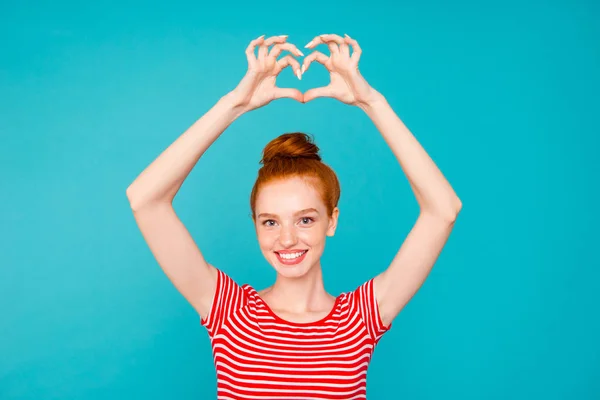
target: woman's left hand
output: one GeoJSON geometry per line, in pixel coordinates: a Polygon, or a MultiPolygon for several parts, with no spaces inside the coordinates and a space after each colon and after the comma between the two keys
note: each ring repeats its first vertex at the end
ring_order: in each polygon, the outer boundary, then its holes
{"type": "Polygon", "coordinates": [[[304,103],[319,97],[330,97],[351,105],[364,106],[368,105],[378,97],[379,93],[368,84],[358,70],[358,64],[362,51],[356,40],[351,39],[347,34],[345,38],[332,34],[318,35],[304,47],[312,49],[319,44],[326,44],[329,48],[331,53],[329,57],[318,51],[314,51],[303,60],[302,73],[306,71],[312,62],[316,61],[325,66],[330,73],[331,82],[327,86],[311,89],[304,93],[304,103]],[[352,55],[350,55],[350,45],[352,49],[352,55]]]}

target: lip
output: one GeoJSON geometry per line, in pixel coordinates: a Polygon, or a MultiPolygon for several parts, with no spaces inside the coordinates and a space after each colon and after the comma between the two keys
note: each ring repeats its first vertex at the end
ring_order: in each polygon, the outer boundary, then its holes
{"type": "Polygon", "coordinates": [[[294,249],[290,250],[285,250],[275,251],[276,253],[283,254],[291,254],[305,251],[308,249],[294,249]]]}
{"type": "Polygon", "coordinates": [[[287,265],[294,265],[298,264],[302,262],[306,256],[308,252],[308,250],[300,250],[296,251],[289,251],[281,252],[283,254],[287,254],[294,253],[302,251],[304,251],[304,254],[303,254],[299,257],[292,260],[283,259],[280,255],[280,252],[275,252],[277,256],[278,261],[282,264],[287,265]]]}

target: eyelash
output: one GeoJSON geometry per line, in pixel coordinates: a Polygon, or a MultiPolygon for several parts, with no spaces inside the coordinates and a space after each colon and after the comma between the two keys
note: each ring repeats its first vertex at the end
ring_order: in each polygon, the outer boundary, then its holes
{"type": "MultiPolygon", "coordinates": [[[[271,225],[267,225],[268,222],[273,221],[274,223],[274,220],[270,219],[263,222],[262,225],[269,227],[271,227],[271,225]]],[[[302,220],[307,219],[311,221],[309,222],[313,222],[315,221],[314,218],[308,217],[303,217],[301,218],[302,220]]]]}

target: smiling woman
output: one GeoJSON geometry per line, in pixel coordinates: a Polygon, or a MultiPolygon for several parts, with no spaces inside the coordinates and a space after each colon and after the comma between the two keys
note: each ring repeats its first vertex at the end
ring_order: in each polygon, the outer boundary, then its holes
{"type": "Polygon", "coordinates": [[[394,319],[420,287],[432,268],[450,233],[461,206],[460,200],[427,154],[380,94],[371,87],[357,70],[361,51],[356,41],[348,36],[319,35],[305,47],[327,44],[331,54],[329,58],[316,50],[305,58],[302,65],[290,55],[277,59],[282,50],[287,50],[298,56],[304,55],[283,36],[256,39],[247,47],[248,71],[238,86],[197,121],[160,155],[128,188],[127,193],[138,226],[162,269],[177,288],[197,311],[210,336],[217,376],[217,397],[221,399],[365,399],[367,369],[375,347],[394,319]],[[373,121],[397,158],[408,179],[421,208],[419,218],[389,267],[353,290],[334,296],[325,291],[320,263],[327,237],[335,235],[339,214],[340,185],[334,171],[321,160],[318,148],[308,135],[301,133],[286,133],[274,139],[264,149],[261,168],[250,196],[252,216],[262,254],[278,274],[272,287],[257,291],[250,284],[239,285],[224,272],[207,262],[172,207],[173,198],[201,156],[235,119],[278,98],[289,97],[305,103],[323,95],[361,108],[373,121]],[[283,67],[292,66],[299,79],[313,61],[323,64],[330,73],[331,84],[304,93],[292,88],[279,88],[274,84],[283,67]]]}
{"type": "MultiPolygon", "coordinates": [[[[278,281],[269,294],[274,297],[290,298],[279,293],[282,279],[303,276],[313,269],[313,263],[318,263],[324,249],[326,236],[333,236],[337,223],[339,212],[337,206],[340,196],[340,186],[336,175],[332,169],[321,161],[318,148],[307,134],[300,133],[289,133],[280,136],[272,141],[265,147],[258,176],[250,197],[250,205],[260,247],[265,257],[277,271],[278,281]]],[[[304,287],[302,292],[313,291],[315,287],[304,287]]]]}

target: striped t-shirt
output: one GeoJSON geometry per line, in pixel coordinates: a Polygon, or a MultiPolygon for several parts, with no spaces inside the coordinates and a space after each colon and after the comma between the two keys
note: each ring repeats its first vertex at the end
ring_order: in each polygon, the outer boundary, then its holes
{"type": "Polygon", "coordinates": [[[208,331],[211,340],[217,377],[217,399],[305,399],[366,399],[366,380],[367,370],[374,348],[381,337],[391,326],[384,326],[380,317],[373,290],[373,279],[369,280],[353,291],[339,295],[329,315],[319,321],[308,323],[297,323],[284,320],[276,315],[250,285],[239,286],[226,274],[218,269],[217,289],[208,316],[200,321],[208,331]]]}

